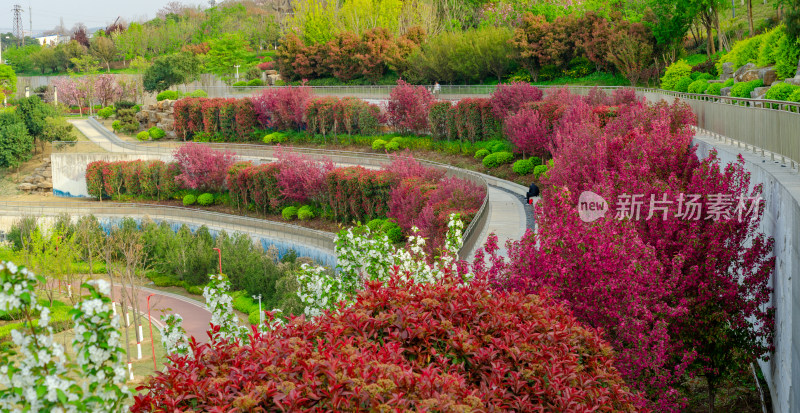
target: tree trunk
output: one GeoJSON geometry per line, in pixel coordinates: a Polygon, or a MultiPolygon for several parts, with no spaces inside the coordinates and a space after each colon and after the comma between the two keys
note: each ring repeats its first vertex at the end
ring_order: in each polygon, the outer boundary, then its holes
{"type": "Polygon", "coordinates": [[[752,0],[747,0],[748,14],[748,19],[750,36],[752,36],[755,34],[754,31],[754,27],[752,11],[752,0]]]}
{"type": "Polygon", "coordinates": [[[715,390],[713,385],[711,381],[708,377],[706,377],[708,386],[708,391],[709,413],[714,413],[715,399],[715,390]]]}

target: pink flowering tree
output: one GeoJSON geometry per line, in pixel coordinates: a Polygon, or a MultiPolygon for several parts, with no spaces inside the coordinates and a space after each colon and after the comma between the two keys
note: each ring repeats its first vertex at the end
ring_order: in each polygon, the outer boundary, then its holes
{"type": "Polygon", "coordinates": [[[94,94],[95,99],[100,101],[100,102],[104,107],[120,99],[122,95],[122,89],[118,83],[115,75],[105,74],[90,77],[92,82],[93,82],[94,94]]]}
{"type": "Polygon", "coordinates": [[[76,80],[68,77],[57,77],[51,80],[51,85],[57,88],[59,101],[70,106],[78,106],[82,115],[82,106],[85,102],[86,96],[86,89],[80,88],[76,80]]]}
{"type": "Polygon", "coordinates": [[[429,128],[428,117],[430,108],[434,101],[433,95],[424,86],[416,86],[409,84],[401,79],[399,79],[396,86],[391,90],[388,105],[388,122],[400,132],[425,133],[429,128]]]}
{"type": "Polygon", "coordinates": [[[228,151],[216,151],[203,144],[189,142],[182,146],[174,152],[174,157],[180,168],[181,173],[176,176],[176,182],[190,188],[206,191],[221,191],[224,187],[228,170],[236,161],[235,153],[228,151]]]}

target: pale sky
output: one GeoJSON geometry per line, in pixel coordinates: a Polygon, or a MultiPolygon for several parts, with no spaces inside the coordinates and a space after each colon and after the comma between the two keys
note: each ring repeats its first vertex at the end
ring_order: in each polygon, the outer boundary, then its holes
{"type": "MultiPolygon", "coordinates": [[[[32,17],[32,25],[34,34],[53,29],[58,24],[63,16],[65,28],[70,29],[75,23],[82,22],[89,28],[109,25],[119,16],[128,22],[137,20],[154,18],[159,9],[165,6],[171,0],[140,0],[126,1],[110,0],[106,1],[94,0],[0,0],[0,31],[5,32],[11,31],[13,26],[13,6],[18,3],[23,9],[22,19],[27,36],[29,28],[29,17],[32,17]]],[[[181,3],[193,5],[203,4],[207,7],[208,1],[186,0],[181,3]]]]}

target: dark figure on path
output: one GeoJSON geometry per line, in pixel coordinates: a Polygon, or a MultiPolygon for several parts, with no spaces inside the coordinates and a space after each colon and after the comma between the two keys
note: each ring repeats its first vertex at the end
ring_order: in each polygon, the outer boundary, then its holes
{"type": "Polygon", "coordinates": [[[528,191],[526,195],[528,205],[533,203],[533,199],[534,197],[538,197],[540,193],[539,188],[534,184],[536,183],[532,183],[530,186],[528,191]]]}

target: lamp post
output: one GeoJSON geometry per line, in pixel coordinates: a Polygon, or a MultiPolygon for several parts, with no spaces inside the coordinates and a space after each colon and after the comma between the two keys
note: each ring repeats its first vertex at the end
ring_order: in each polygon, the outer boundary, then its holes
{"type": "Polygon", "coordinates": [[[154,371],[157,371],[156,357],[155,356],[154,341],[152,329],[152,325],[150,305],[150,298],[156,294],[150,294],[147,298],[148,315],[149,327],[151,336],[151,344],[153,359],[154,367],[154,371]]]}
{"type": "Polygon", "coordinates": [[[219,268],[219,272],[220,276],[222,274],[221,261],[221,252],[220,248],[213,248],[214,250],[218,252],[219,268]]]}
{"type": "Polygon", "coordinates": [[[262,309],[261,304],[261,299],[262,297],[260,293],[259,295],[255,296],[256,295],[252,296],[253,299],[257,299],[259,303],[259,315],[260,325],[263,324],[263,312],[260,310],[262,309]]]}
{"type": "Polygon", "coordinates": [[[234,66],[236,70],[236,76],[235,78],[237,82],[239,79],[239,69],[240,65],[234,65],[234,66]]]}

